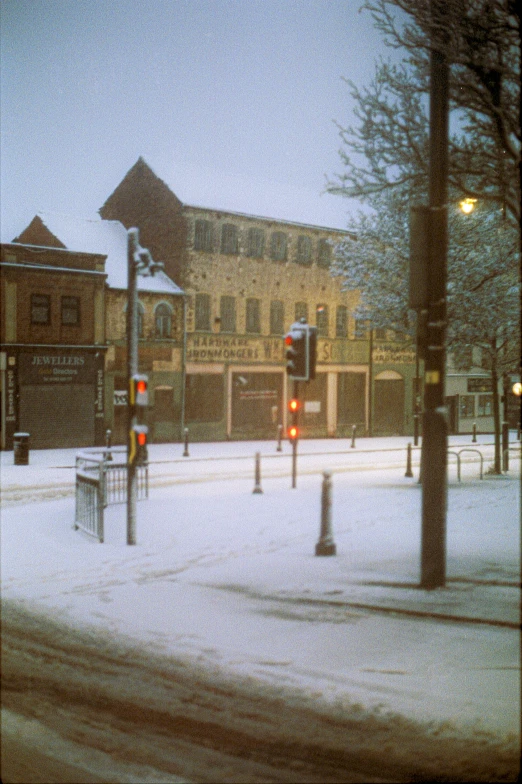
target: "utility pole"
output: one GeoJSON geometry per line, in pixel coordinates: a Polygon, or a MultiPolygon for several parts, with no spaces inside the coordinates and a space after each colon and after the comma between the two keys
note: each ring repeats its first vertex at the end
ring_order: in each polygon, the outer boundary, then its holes
{"type": "Polygon", "coordinates": [[[444,586],[446,578],[447,449],[447,413],[444,406],[447,312],[446,298],[448,229],[447,206],[448,154],[448,92],[449,70],[446,52],[446,24],[445,0],[431,0],[432,40],[430,63],[430,139],[429,194],[430,263],[428,273],[428,302],[427,335],[425,354],[425,401],[423,419],[422,482],[421,588],[431,589],[444,586]]]}

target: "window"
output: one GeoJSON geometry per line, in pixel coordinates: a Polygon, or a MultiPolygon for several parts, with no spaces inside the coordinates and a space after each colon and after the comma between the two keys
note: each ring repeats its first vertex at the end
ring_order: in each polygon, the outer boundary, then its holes
{"type": "Polygon", "coordinates": [[[34,294],[31,297],[31,323],[36,324],[50,324],[50,298],[48,295],[34,294]]]}
{"type": "Polygon", "coordinates": [[[367,339],[367,334],[369,327],[369,321],[364,319],[356,318],[355,321],[355,339],[367,339]]]}
{"type": "Polygon", "coordinates": [[[286,260],[287,254],[287,235],[283,232],[273,232],[271,238],[271,244],[270,255],[273,260],[282,261],[286,260]]]}
{"type": "Polygon", "coordinates": [[[222,296],[220,302],[220,332],[236,332],[236,319],[235,298],[231,296],[222,296]]]}
{"type": "Polygon", "coordinates": [[[303,317],[307,323],[308,321],[308,306],[306,302],[297,302],[295,305],[295,322],[299,322],[303,317]]]}
{"type": "Polygon", "coordinates": [[[326,304],[318,304],[316,307],[316,323],[318,334],[318,336],[328,337],[329,326],[328,307],[326,304]]]}
{"type": "Polygon", "coordinates": [[[459,414],[461,418],[474,417],[475,413],[475,407],[474,402],[475,398],[474,395],[461,395],[459,399],[460,405],[459,414]]]}
{"type": "Polygon", "coordinates": [[[270,334],[283,335],[284,329],[284,302],[279,300],[275,300],[270,302],[270,334]]]}
{"type": "Polygon", "coordinates": [[[478,416],[491,416],[493,408],[493,395],[482,394],[478,396],[478,416]]]}
{"type": "Polygon", "coordinates": [[[305,265],[310,265],[312,262],[312,243],[310,237],[303,235],[298,236],[297,251],[297,263],[305,265]]]}
{"type": "Polygon", "coordinates": [[[172,329],[172,312],[170,307],[164,303],[160,303],[155,310],[155,335],[156,339],[169,338],[171,337],[172,329]]]}
{"type": "Polygon", "coordinates": [[[212,224],[210,221],[202,219],[196,219],[195,224],[194,249],[208,252],[212,251],[212,224]]]}
{"type": "Polygon", "coordinates": [[[74,326],[80,324],[80,301],[79,297],[73,296],[62,296],[61,301],[61,321],[62,325],[69,325],[74,326]]]}
{"type": "Polygon", "coordinates": [[[226,254],[238,254],[238,234],[237,227],[233,224],[223,224],[221,238],[221,253],[226,254]]]}
{"type": "Polygon", "coordinates": [[[246,333],[260,333],[261,329],[260,326],[260,300],[258,299],[250,298],[246,300],[246,333]]]}
{"type": "Polygon", "coordinates": [[[202,293],[195,294],[195,331],[210,331],[210,309],[211,311],[210,302],[210,295],[202,293]]]}
{"type": "Polygon", "coordinates": [[[258,228],[250,228],[248,232],[247,241],[247,256],[255,258],[259,258],[263,257],[264,252],[265,234],[263,230],[258,228]]]}
{"type": "Polygon", "coordinates": [[[454,364],[455,368],[461,370],[469,370],[472,365],[472,346],[465,346],[460,348],[455,351],[453,356],[454,364]]]}
{"type": "Polygon", "coordinates": [[[327,268],[330,266],[332,249],[330,244],[328,240],[324,239],[320,239],[318,243],[318,266],[327,268]]]}
{"type": "Polygon", "coordinates": [[[336,337],[347,337],[348,317],[347,307],[343,305],[338,305],[336,311],[336,337]]]}
{"type": "Polygon", "coordinates": [[[387,332],[386,329],[380,328],[376,328],[375,331],[375,339],[381,341],[382,341],[386,340],[386,336],[387,332]]]}

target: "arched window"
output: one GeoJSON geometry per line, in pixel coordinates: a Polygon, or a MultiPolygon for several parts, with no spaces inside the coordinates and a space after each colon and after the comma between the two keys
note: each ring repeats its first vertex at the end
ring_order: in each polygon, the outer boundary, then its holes
{"type": "Polygon", "coordinates": [[[165,303],[160,303],[155,310],[155,339],[170,338],[172,333],[172,309],[165,303]]]}

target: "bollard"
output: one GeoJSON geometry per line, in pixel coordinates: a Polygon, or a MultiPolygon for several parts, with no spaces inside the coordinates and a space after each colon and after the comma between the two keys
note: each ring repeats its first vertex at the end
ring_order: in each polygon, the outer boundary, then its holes
{"type": "Polygon", "coordinates": [[[282,450],[282,439],[283,425],[279,423],[278,428],[278,437],[277,450],[275,451],[281,452],[282,450]]]}
{"type": "Polygon", "coordinates": [[[184,451],[182,456],[189,456],[189,432],[188,428],[184,428],[184,451]]]}
{"type": "Polygon", "coordinates": [[[106,432],[106,454],[105,459],[110,462],[113,458],[112,459],[111,448],[111,436],[112,434],[111,429],[107,429],[106,432]]]}
{"type": "Polygon", "coordinates": [[[503,471],[508,473],[509,469],[509,423],[503,420],[502,425],[502,439],[503,471]]]}
{"type": "Polygon", "coordinates": [[[521,428],[519,424],[517,427],[517,440],[520,441],[521,437],[521,428]]]}
{"type": "Polygon", "coordinates": [[[261,485],[261,478],[260,461],[261,457],[259,451],[255,455],[255,485],[253,490],[253,494],[262,494],[263,492],[261,485]]]}
{"type": "Polygon", "coordinates": [[[475,421],[473,424],[473,432],[472,443],[476,443],[477,441],[477,427],[475,421]]]}
{"type": "Polygon", "coordinates": [[[323,471],[323,477],[321,500],[321,520],[320,537],[315,548],[315,556],[330,556],[336,554],[336,546],[333,539],[331,516],[332,496],[332,492],[331,471],[323,471]]]}
{"type": "Polygon", "coordinates": [[[406,470],[405,477],[413,477],[412,466],[412,448],[411,443],[407,443],[407,465],[406,470]]]}
{"type": "Polygon", "coordinates": [[[355,448],[355,441],[356,429],[356,425],[353,425],[352,428],[352,437],[351,448],[355,448]]]}
{"type": "Polygon", "coordinates": [[[414,421],[414,445],[416,446],[418,445],[419,437],[419,415],[415,413],[413,417],[414,421]]]}

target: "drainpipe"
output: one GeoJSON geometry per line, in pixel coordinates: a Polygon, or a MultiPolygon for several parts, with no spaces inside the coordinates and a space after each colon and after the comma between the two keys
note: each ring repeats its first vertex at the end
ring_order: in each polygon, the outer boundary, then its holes
{"type": "Polygon", "coordinates": [[[180,440],[182,440],[184,436],[185,422],[185,400],[186,378],[186,364],[187,342],[187,332],[186,328],[187,314],[187,295],[183,293],[183,330],[182,353],[182,379],[181,402],[180,429],[180,440]]]}

